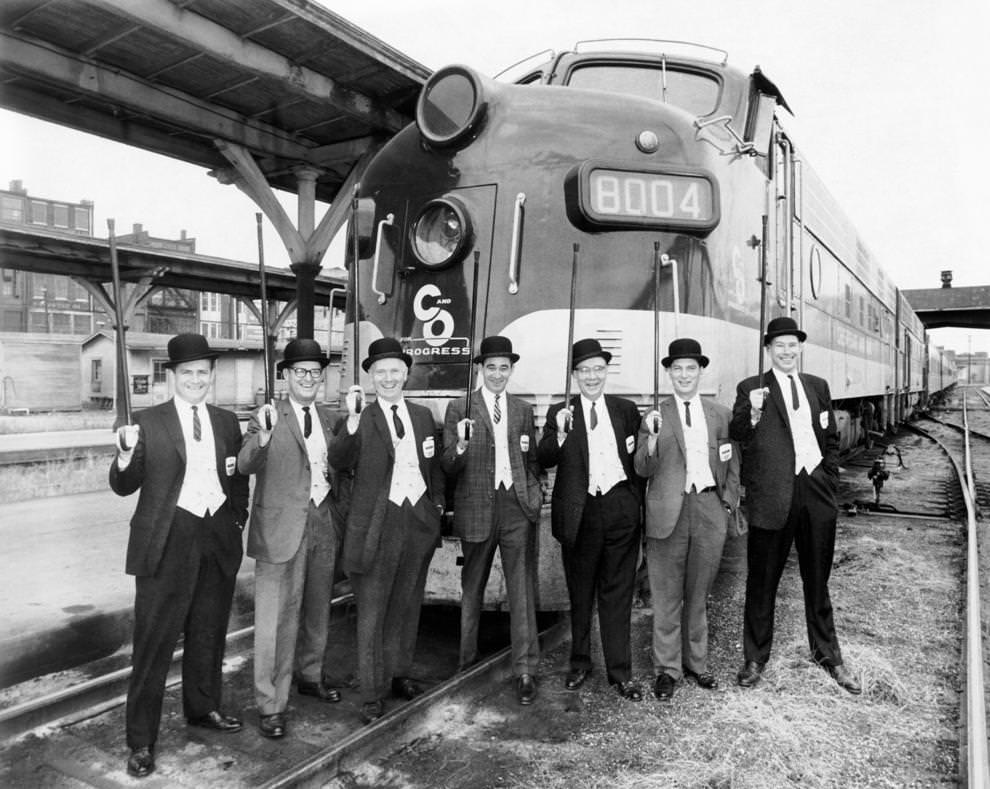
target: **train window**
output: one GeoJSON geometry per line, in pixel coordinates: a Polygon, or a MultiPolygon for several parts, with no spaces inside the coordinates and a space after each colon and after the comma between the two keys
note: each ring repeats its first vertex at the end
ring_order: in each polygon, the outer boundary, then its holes
{"type": "Polygon", "coordinates": [[[3,196],[0,200],[0,220],[14,222],[23,222],[24,212],[24,203],[23,199],[16,197],[3,196]]]}
{"type": "Polygon", "coordinates": [[[809,268],[810,287],[812,298],[816,300],[819,298],[822,292],[822,259],[820,250],[817,246],[812,248],[810,255],[809,268]]]}
{"type": "Polygon", "coordinates": [[[709,75],[692,72],[678,71],[657,66],[635,66],[608,64],[595,64],[575,68],[568,77],[567,84],[572,87],[633,95],[660,101],[677,106],[697,116],[704,116],[714,112],[718,103],[720,86],[716,79],[709,75]]]}
{"type": "Polygon", "coordinates": [[[844,312],[845,318],[850,319],[852,318],[852,289],[850,284],[846,283],[844,287],[845,298],[844,299],[844,312]]]}

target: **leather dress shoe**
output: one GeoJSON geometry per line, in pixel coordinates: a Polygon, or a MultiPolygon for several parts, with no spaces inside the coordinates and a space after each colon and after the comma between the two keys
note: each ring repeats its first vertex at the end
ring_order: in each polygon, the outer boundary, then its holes
{"type": "Polygon", "coordinates": [[[684,675],[694,679],[699,687],[706,689],[713,689],[717,687],[718,681],[716,677],[711,673],[707,671],[699,673],[685,667],[683,667],[684,675]]]}
{"type": "Polygon", "coordinates": [[[836,666],[827,665],[826,668],[829,674],[838,685],[853,695],[859,695],[862,691],[861,685],[850,670],[843,664],[836,666]]]}
{"type": "Polygon", "coordinates": [[[519,704],[524,705],[529,705],[533,703],[537,693],[537,689],[535,681],[532,675],[525,673],[519,676],[516,681],[516,691],[519,704]]]}
{"type": "Polygon", "coordinates": [[[381,718],[384,714],[384,705],[382,700],[378,699],[370,702],[366,702],[362,704],[361,713],[362,718],[365,723],[369,724],[381,718]]]}
{"type": "Polygon", "coordinates": [[[138,748],[133,749],[127,761],[127,771],[129,775],[140,778],[148,775],[155,770],[155,765],[154,756],[151,747],[138,748]]]}
{"type": "Polygon", "coordinates": [[[239,719],[225,715],[215,710],[203,716],[192,718],[187,718],[188,724],[195,726],[228,733],[239,731],[242,727],[242,723],[239,719]]]}
{"type": "Polygon", "coordinates": [[[260,715],[259,720],[259,730],[262,736],[272,739],[282,738],[286,732],[286,721],[284,713],[276,713],[268,715],[260,715]]]}
{"type": "Polygon", "coordinates": [[[423,688],[417,683],[411,679],[406,677],[397,677],[392,680],[392,694],[397,697],[411,700],[420,695],[424,692],[423,688]]]}
{"type": "Polygon", "coordinates": [[[737,674],[737,683],[742,687],[748,688],[756,685],[760,680],[764,669],[764,665],[755,661],[747,661],[744,666],[737,674]]]}
{"type": "Polygon", "coordinates": [[[639,685],[631,681],[625,682],[618,682],[614,685],[618,693],[624,698],[629,701],[638,702],[642,701],[642,691],[639,685]]]}
{"type": "Polygon", "coordinates": [[[658,699],[663,701],[670,700],[674,693],[676,683],[675,679],[665,672],[659,674],[656,678],[654,685],[654,694],[658,699]]]}
{"type": "Polygon", "coordinates": [[[322,681],[307,681],[299,680],[297,683],[297,690],[300,695],[312,696],[326,702],[339,702],[341,699],[341,693],[336,689],[327,687],[322,681]]]}
{"type": "Polygon", "coordinates": [[[585,682],[590,674],[590,669],[571,669],[566,675],[564,684],[566,689],[571,690],[575,690],[581,687],[585,682]]]}

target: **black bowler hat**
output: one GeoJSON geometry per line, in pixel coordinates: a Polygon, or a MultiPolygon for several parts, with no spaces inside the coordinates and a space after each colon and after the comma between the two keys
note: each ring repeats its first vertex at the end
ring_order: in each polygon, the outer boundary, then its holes
{"type": "Polygon", "coordinates": [[[484,362],[487,358],[494,357],[507,357],[513,365],[520,359],[519,355],[513,352],[512,344],[510,339],[505,337],[496,335],[484,338],[481,343],[479,352],[472,361],[476,364],[484,362]]]}
{"type": "Polygon", "coordinates": [[[612,354],[602,348],[598,340],[591,338],[587,338],[576,341],[573,345],[572,350],[572,360],[571,365],[573,370],[582,362],[588,359],[596,357],[601,357],[605,360],[606,364],[610,362],[612,354]]]}
{"type": "Polygon", "coordinates": [[[168,341],[167,348],[169,358],[167,362],[163,363],[163,367],[171,369],[179,364],[204,359],[215,359],[220,355],[219,351],[210,348],[207,340],[203,335],[195,333],[183,333],[175,336],[168,341]]]}
{"type": "Polygon", "coordinates": [[[674,339],[669,345],[668,352],[668,356],[662,359],[661,363],[664,368],[669,368],[673,361],[680,359],[691,359],[697,361],[699,365],[703,368],[707,367],[709,363],[709,358],[702,354],[701,346],[699,342],[690,338],[674,339]]]}
{"type": "Polygon", "coordinates": [[[804,342],[807,336],[806,333],[800,330],[795,320],[789,317],[779,317],[769,321],[764,338],[764,346],[768,346],[775,337],[786,335],[795,335],[800,342],[804,342]]]}
{"type": "Polygon", "coordinates": [[[398,358],[404,361],[407,367],[411,367],[413,361],[411,356],[403,350],[401,343],[396,338],[384,337],[371,342],[368,351],[368,356],[362,363],[362,367],[365,372],[368,372],[372,364],[378,360],[390,358],[398,358]]]}
{"type": "Polygon", "coordinates": [[[288,343],[284,351],[284,358],[277,365],[278,372],[282,372],[286,367],[290,367],[299,362],[308,361],[318,362],[324,368],[330,363],[328,357],[323,354],[321,347],[315,340],[295,338],[288,343]]]}

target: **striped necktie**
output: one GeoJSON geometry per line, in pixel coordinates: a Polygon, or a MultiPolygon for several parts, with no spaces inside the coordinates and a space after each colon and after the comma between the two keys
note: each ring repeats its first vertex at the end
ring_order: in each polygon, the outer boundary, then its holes
{"type": "Polygon", "coordinates": [[[500,405],[500,392],[495,395],[494,403],[493,422],[496,424],[500,423],[502,415],[500,405]]]}
{"type": "Polygon", "coordinates": [[[198,406],[192,404],[193,424],[193,437],[195,441],[201,441],[202,437],[202,427],[198,411],[198,406]]]}

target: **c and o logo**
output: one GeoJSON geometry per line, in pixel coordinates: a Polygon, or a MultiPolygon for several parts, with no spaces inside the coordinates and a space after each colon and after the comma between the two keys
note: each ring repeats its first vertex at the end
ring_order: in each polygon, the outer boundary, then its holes
{"type": "Polygon", "coordinates": [[[417,292],[413,301],[414,316],[423,323],[423,337],[427,344],[435,347],[445,344],[452,336],[454,329],[454,316],[448,311],[438,305],[451,303],[449,299],[441,299],[442,293],[435,284],[425,284],[417,292]]]}

